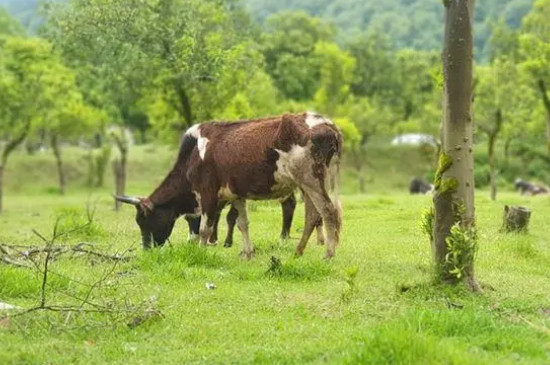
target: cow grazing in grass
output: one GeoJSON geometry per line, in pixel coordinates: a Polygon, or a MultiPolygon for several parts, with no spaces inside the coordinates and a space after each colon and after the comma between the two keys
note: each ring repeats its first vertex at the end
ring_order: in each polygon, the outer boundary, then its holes
{"type": "Polygon", "coordinates": [[[516,180],[514,185],[516,190],[520,189],[521,195],[529,194],[530,195],[548,194],[549,192],[548,188],[525,181],[519,178],[516,180]]]}
{"type": "Polygon", "coordinates": [[[420,178],[416,177],[411,180],[411,181],[409,185],[409,190],[410,194],[426,194],[432,191],[433,191],[433,185],[426,182],[420,178]]]}
{"type": "Polygon", "coordinates": [[[200,241],[206,245],[212,234],[220,207],[229,202],[237,212],[236,224],[243,236],[243,255],[248,258],[252,257],[254,249],[249,236],[246,200],[278,199],[285,200],[299,187],[303,192],[306,214],[306,220],[302,237],[297,248],[297,254],[301,255],[313,230],[322,222],[326,232],[326,258],[332,257],[338,244],[341,225],[340,207],[337,198],[338,168],[342,150],[342,136],[330,120],[318,114],[302,113],[234,123],[209,123],[192,126],[183,137],[176,163],[166,178],[148,198],[118,198],[137,206],[136,220],[140,228],[144,245],[148,246],[151,242],[162,243],[169,237],[178,216],[186,214],[201,214],[200,241]],[[330,187],[335,193],[335,199],[329,196],[330,187]]]}

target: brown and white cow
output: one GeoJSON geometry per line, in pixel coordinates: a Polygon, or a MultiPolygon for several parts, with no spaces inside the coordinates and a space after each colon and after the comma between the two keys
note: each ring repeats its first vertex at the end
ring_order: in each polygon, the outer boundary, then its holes
{"type": "Polygon", "coordinates": [[[148,198],[132,200],[138,210],[136,220],[140,228],[144,242],[164,242],[170,234],[177,217],[184,214],[201,214],[200,241],[206,245],[212,233],[220,205],[230,202],[238,213],[237,225],[243,236],[243,255],[248,258],[253,257],[254,249],[249,236],[246,200],[278,199],[283,201],[298,188],[303,192],[306,214],[306,221],[302,237],[297,248],[297,254],[301,255],[313,230],[322,222],[326,232],[326,258],[332,257],[338,244],[341,225],[341,216],[337,193],[338,179],[338,168],[342,150],[342,135],[329,119],[315,113],[285,114],[285,115],[263,119],[230,123],[207,123],[193,126],[184,134],[176,163],[172,170],[157,189],[148,198]],[[335,193],[333,200],[329,195],[330,187],[335,193]]]}

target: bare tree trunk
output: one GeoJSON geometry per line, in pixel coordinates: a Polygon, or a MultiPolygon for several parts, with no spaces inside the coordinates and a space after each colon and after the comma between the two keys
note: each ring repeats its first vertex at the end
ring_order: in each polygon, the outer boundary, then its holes
{"type": "Polygon", "coordinates": [[[458,266],[449,261],[447,255],[451,249],[447,244],[453,226],[465,232],[465,236],[474,239],[475,218],[474,211],[473,141],[472,98],[472,67],[473,50],[472,29],[474,0],[445,0],[446,15],[444,49],[442,55],[444,80],[443,99],[442,147],[435,179],[433,245],[434,257],[440,280],[444,282],[456,282],[465,280],[473,290],[480,290],[474,276],[473,254],[461,256],[466,262],[460,262],[458,266]]]}
{"type": "Polygon", "coordinates": [[[0,213],[2,213],[3,209],[3,185],[4,169],[4,165],[0,164],[0,213]]]}
{"type": "MultiPolygon", "coordinates": [[[[114,140],[120,153],[120,157],[113,162],[113,167],[115,179],[115,195],[125,195],[126,176],[127,166],[128,146],[128,142],[126,138],[124,129],[121,128],[121,136],[113,135],[114,140]]],[[[122,204],[122,203],[115,199],[115,210],[119,210],[122,204]]]]}
{"type": "Polygon", "coordinates": [[[489,158],[490,176],[491,198],[493,201],[496,200],[496,194],[497,192],[495,174],[494,147],[499,133],[502,125],[502,113],[501,109],[497,109],[495,116],[495,123],[494,128],[490,131],[489,135],[488,150],[489,158]]]}
{"type": "Polygon", "coordinates": [[[490,174],[490,185],[491,193],[490,191],[491,199],[492,201],[496,200],[496,187],[495,174],[494,153],[495,138],[494,136],[490,136],[489,138],[488,145],[489,162],[490,174]]]}
{"type": "Polygon", "coordinates": [[[27,136],[30,129],[30,121],[24,127],[20,134],[16,137],[10,140],[8,140],[0,156],[0,214],[3,210],[3,180],[5,169],[8,159],[10,155],[24,140],[27,136]]]}
{"type": "Polygon", "coordinates": [[[546,133],[547,141],[547,147],[549,155],[550,155],[550,99],[548,96],[545,83],[541,78],[538,82],[539,89],[541,93],[542,100],[546,111],[546,115],[547,135],[546,133]]]}
{"type": "Polygon", "coordinates": [[[59,145],[58,137],[56,134],[52,134],[50,142],[54,156],[55,156],[58,174],[59,190],[60,195],[64,195],[66,191],[66,179],[63,164],[60,146],[59,145]]]}
{"type": "Polygon", "coordinates": [[[510,146],[512,139],[513,138],[509,137],[505,140],[504,147],[504,156],[507,163],[509,159],[509,152],[510,146]]]}

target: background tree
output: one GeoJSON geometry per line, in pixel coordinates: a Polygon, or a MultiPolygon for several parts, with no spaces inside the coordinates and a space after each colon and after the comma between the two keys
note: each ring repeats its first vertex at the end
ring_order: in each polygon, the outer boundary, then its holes
{"type": "Polygon", "coordinates": [[[474,202],[473,150],[472,91],[472,63],[473,40],[472,33],[474,0],[451,0],[444,2],[445,12],[445,31],[444,48],[442,53],[444,82],[443,93],[443,137],[438,169],[436,173],[435,184],[433,230],[433,248],[435,260],[440,279],[445,282],[457,282],[464,279],[473,290],[479,290],[474,274],[475,231],[474,202]]]}
{"type": "Polygon", "coordinates": [[[523,32],[520,41],[525,57],[524,65],[531,74],[538,91],[546,112],[546,134],[548,154],[550,154],[550,97],[548,89],[550,82],[550,24],[547,19],[550,19],[550,0],[537,0],[534,4],[532,10],[524,19],[522,28],[523,32]]]}
{"type": "Polygon", "coordinates": [[[521,123],[525,121],[521,114],[525,109],[517,107],[529,103],[530,89],[521,80],[518,68],[510,59],[502,58],[496,58],[490,66],[478,67],[477,72],[478,76],[475,91],[475,107],[476,125],[479,130],[486,135],[488,140],[487,144],[489,160],[491,196],[492,201],[496,199],[497,186],[495,172],[495,146],[504,122],[509,123],[521,123]]]}
{"type": "Polygon", "coordinates": [[[38,116],[47,112],[49,105],[42,95],[47,87],[46,80],[53,75],[56,61],[52,54],[52,50],[49,44],[43,40],[14,37],[1,37],[0,42],[0,213],[2,209],[2,198],[4,173],[9,157],[13,152],[27,137],[38,116]]]}

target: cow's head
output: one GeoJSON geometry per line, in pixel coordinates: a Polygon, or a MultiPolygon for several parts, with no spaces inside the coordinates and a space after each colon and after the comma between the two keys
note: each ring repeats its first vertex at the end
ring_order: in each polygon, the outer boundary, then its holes
{"type": "Polygon", "coordinates": [[[156,207],[151,200],[145,198],[122,196],[115,196],[115,199],[124,203],[134,205],[137,211],[135,219],[141,231],[143,247],[147,249],[152,246],[163,245],[170,235],[173,229],[177,216],[173,208],[169,207],[156,207]]]}

